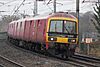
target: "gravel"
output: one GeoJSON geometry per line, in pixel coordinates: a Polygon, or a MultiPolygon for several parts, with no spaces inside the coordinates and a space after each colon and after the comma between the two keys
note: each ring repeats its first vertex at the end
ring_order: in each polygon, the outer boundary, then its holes
{"type": "Polygon", "coordinates": [[[65,63],[64,63],[60,61],[54,60],[49,58],[41,57],[37,55],[30,53],[20,50],[19,50],[13,46],[9,45],[4,41],[0,40],[0,55],[5,56],[3,57],[9,58],[9,59],[21,64],[27,67],[75,67],[75,66],[65,63]]]}

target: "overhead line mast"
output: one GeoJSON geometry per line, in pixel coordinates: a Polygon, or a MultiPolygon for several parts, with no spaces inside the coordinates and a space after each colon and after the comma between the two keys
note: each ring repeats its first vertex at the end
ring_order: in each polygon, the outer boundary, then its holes
{"type": "MultiPolygon", "coordinates": [[[[79,33],[79,0],[76,0],[76,15],[78,19],[78,31],[79,33]]],[[[79,37],[77,38],[79,39],[79,37]]],[[[78,34],[78,35],[79,35],[80,34],[78,34]]],[[[78,41],[79,41],[80,40],[78,40],[78,41]]]]}
{"type": "Polygon", "coordinates": [[[53,0],[54,11],[52,12],[56,13],[56,0],[53,0]]]}
{"type": "Polygon", "coordinates": [[[36,16],[38,12],[37,11],[38,6],[37,1],[38,0],[34,0],[34,12],[33,10],[34,16],[36,16]]]}
{"type": "Polygon", "coordinates": [[[35,17],[38,13],[38,2],[36,1],[46,1],[44,0],[34,0],[34,11],[33,12],[35,17]]]}
{"type": "MultiPolygon", "coordinates": [[[[35,17],[38,13],[38,5],[37,1],[45,1],[43,0],[34,0],[34,9],[33,13],[34,11],[34,15],[35,17]]],[[[56,0],[53,0],[53,4],[54,8],[53,13],[56,13],[56,0]]],[[[48,5],[51,0],[48,0],[50,1],[47,3],[48,5]]]]}

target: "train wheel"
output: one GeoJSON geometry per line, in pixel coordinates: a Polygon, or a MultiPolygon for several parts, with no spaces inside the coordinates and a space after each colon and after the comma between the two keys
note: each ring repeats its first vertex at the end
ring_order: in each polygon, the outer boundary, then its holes
{"type": "Polygon", "coordinates": [[[7,39],[10,43],[12,39],[8,36],[7,39]]]}
{"type": "Polygon", "coordinates": [[[54,51],[55,51],[55,55],[59,55],[61,52],[60,45],[56,45],[54,51]]]}
{"type": "Polygon", "coordinates": [[[17,40],[15,40],[15,45],[18,46],[19,45],[19,41],[17,40]]]}
{"type": "Polygon", "coordinates": [[[70,52],[70,57],[72,57],[74,55],[75,51],[75,49],[71,49],[70,52]]]}
{"type": "Polygon", "coordinates": [[[41,50],[41,44],[37,44],[36,46],[36,50],[39,51],[41,50]]]}
{"type": "Polygon", "coordinates": [[[31,49],[33,52],[36,48],[36,43],[32,43],[31,48],[31,49]]]}
{"type": "Polygon", "coordinates": [[[7,40],[10,41],[10,37],[8,35],[7,40]]]}
{"type": "Polygon", "coordinates": [[[10,42],[11,42],[11,38],[9,37],[6,39],[10,42]]]}
{"type": "Polygon", "coordinates": [[[68,57],[68,56],[65,51],[62,55],[61,53],[61,57],[65,59],[69,58],[68,57]]]}
{"type": "Polygon", "coordinates": [[[62,58],[67,59],[69,56],[69,50],[68,49],[64,49],[60,52],[62,52],[61,55],[62,58]]]}
{"type": "Polygon", "coordinates": [[[28,49],[31,50],[32,43],[28,43],[28,49]]]}
{"type": "Polygon", "coordinates": [[[27,42],[23,42],[23,45],[22,45],[24,48],[28,50],[28,43],[27,42]]]}
{"type": "Polygon", "coordinates": [[[25,47],[25,42],[23,41],[19,41],[19,45],[17,46],[21,47],[25,47]]]}
{"type": "Polygon", "coordinates": [[[48,48],[47,51],[48,53],[54,56],[58,55],[56,53],[56,52],[55,48],[48,48]]]}

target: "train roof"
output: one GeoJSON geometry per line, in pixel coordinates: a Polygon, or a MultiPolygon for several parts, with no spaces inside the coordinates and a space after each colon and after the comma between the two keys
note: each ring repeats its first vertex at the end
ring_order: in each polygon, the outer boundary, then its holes
{"type": "Polygon", "coordinates": [[[48,13],[50,14],[46,13],[48,14],[38,15],[34,17],[30,17],[22,19],[20,19],[16,21],[12,21],[11,23],[15,22],[26,21],[31,20],[35,19],[33,20],[42,19],[46,19],[52,17],[65,17],[75,19],[77,18],[75,17],[71,14],[69,14],[65,12],[59,12],[55,13],[50,13],[52,14],[48,13]]]}
{"type": "Polygon", "coordinates": [[[59,12],[57,13],[53,13],[49,14],[51,13],[48,14],[38,15],[34,17],[30,18],[25,18],[25,20],[32,20],[35,19],[33,20],[40,19],[46,19],[52,17],[65,17],[75,19],[77,18],[75,17],[71,14],[68,14],[64,12],[59,12]]]}

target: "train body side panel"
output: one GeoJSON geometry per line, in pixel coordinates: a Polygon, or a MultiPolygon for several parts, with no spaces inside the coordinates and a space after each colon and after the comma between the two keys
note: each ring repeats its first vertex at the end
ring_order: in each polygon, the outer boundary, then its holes
{"type": "Polygon", "coordinates": [[[38,20],[34,20],[34,24],[33,33],[32,31],[33,37],[31,38],[33,38],[32,42],[37,42],[37,34],[38,36],[37,30],[38,20]]]}
{"type": "Polygon", "coordinates": [[[14,21],[14,28],[13,26],[14,30],[13,32],[13,36],[15,39],[15,34],[16,24],[14,21]]]}
{"type": "Polygon", "coordinates": [[[24,39],[23,40],[29,41],[29,35],[30,25],[30,21],[25,21],[24,34],[24,38],[23,36],[24,39]]]}
{"type": "Polygon", "coordinates": [[[24,38],[24,33],[25,21],[22,21],[20,27],[20,39],[23,40],[24,38]]]}
{"type": "Polygon", "coordinates": [[[11,37],[13,37],[13,24],[11,24],[11,37]]]}
{"type": "Polygon", "coordinates": [[[17,21],[15,24],[15,31],[14,36],[15,34],[15,39],[17,39],[17,21]]]}
{"type": "Polygon", "coordinates": [[[13,30],[14,34],[14,39],[16,39],[17,31],[17,22],[14,22],[14,32],[13,30]]]}
{"type": "Polygon", "coordinates": [[[19,38],[20,28],[20,22],[17,22],[16,34],[16,38],[19,39],[21,38],[19,38]]]}
{"type": "Polygon", "coordinates": [[[14,35],[15,27],[15,23],[13,23],[12,28],[13,28],[12,32],[12,36],[14,39],[14,35]]]}
{"type": "Polygon", "coordinates": [[[11,37],[11,24],[9,24],[8,32],[8,36],[11,37]]]}
{"type": "Polygon", "coordinates": [[[37,42],[42,43],[46,42],[45,41],[44,38],[45,28],[45,24],[46,22],[43,18],[42,20],[38,20],[37,29],[37,42]]]}
{"type": "Polygon", "coordinates": [[[9,25],[8,32],[8,36],[12,38],[14,38],[13,34],[14,32],[13,33],[14,29],[12,28],[14,28],[13,24],[15,23],[10,23],[9,25]]]}
{"type": "Polygon", "coordinates": [[[19,34],[18,32],[18,38],[21,39],[21,34],[20,36],[21,30],[21,28],[22,22],[19,22],[20,27],[19,25],[19,32],[18,30],[19,34]]]}
{"type": "Polygon", "coordinates": [[[33,19],[30,26],[30,29],[29,38],[31,42],[36,42],[36,36],[35,27],[35,23],[33,19]]]}

